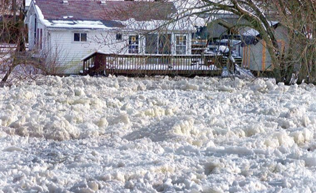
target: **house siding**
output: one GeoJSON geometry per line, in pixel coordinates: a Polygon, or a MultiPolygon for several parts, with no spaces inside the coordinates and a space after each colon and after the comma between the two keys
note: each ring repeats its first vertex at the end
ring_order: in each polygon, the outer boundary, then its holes
{"type": "Polygon", "coordinates": [[[127,35],[123,35],[123,40],[116,40],[116,33],[108,32],[99,32],[91,30],[77,30],[73,29],[71,30],[60,30],[62,31],[50,30],[49,33],[49,46],[51,50],[49,50],[49,55],[52,61],[56,61],[55,65],[60,66],[61,72],[59,73],[67,73],[65,74],[74,73],[79,73],[82,67],[82,63],[81,59],[85,56],[89,54],[98,50],[103,52],[110,53],[124,53],[128,52],[127,41],[123,41],[129,37],[127,35]],[[74,33],[87,33],[87,42],[74,42],[74,33]]]}
{"type": "MultiPolygon", "coordinates": [[[[100,32],[97,30],[78,30],[72,29],[66,30],[59,30],[61,31],[51,30],[48,32],[49,36],[49,46],[50,50],[47,50],[49,53],[50,60],[56,62],[54,65],[61,67],[59,73],[72,74],[79,73],[82,68],[82,63],[81,59],[85,56],[89,54],[98,50],[107,53],[124,54],[128,54],[128,40],[130,35],[137,35],[134,33],[128,33],[122,34],[122,40],[116,40],[116,32],[100,32]],[[74,33],[87,33],[87,42],[74,42],[74,33]]],[[[145,41],[144,36],[139,36],[139,54],[145,54],[145,41]]],[[[186,54],[191,54],[191,38],[190,34],[184,34],[187,38],[187,47],[186,54]]],[[[175,43],[172,43],[172,54],[175,54],[175,43]]],[[[175,42],[175,34],[172,32],[172,42],[175,42]]]]}
{"type": "Polygon", "coordinates": [[[39,19],[37,17],[34,7],[31,7],[29,11],[29,20],[27,24],[28,24],[28,36],[29,50],[37,51],[35,52],[37,53],[44,54],[44,52],[47,46],[47,29],[45,25],[41,23],[39,19]],[[35,36],[34,32],[35,34],[36,32],[36,38],[35,36]]]}
{"type": "MultiPolygon", "coordinates": [[[[244,57],[245,59],[249,61],[244,61],[244,65],[249,65],[249,69],[255,71],[266,71],[273,70],[273,65],[271,57],[266,46],[266,43],[262,40],[261,40],[255,45],[249,45],[247,51],[247,55],[249,56],[244,57]]],[[[279,53],[282,55],[285,52],[287,52],[289,46],[287,42],[288,42],[287,33],[286,28],[279,26],[279,27],[275,29],[275,35],[278,42],[280,48],[283,53],[279,53]]]]}

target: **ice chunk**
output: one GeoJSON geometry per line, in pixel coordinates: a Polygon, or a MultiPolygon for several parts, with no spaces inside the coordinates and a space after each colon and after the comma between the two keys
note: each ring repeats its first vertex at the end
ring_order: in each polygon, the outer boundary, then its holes
{"type": "Polygon", "coordinates": [[[98,122],[98,126],[101,127],[107,127],[108,126],[108,122],[106,117],[104,117],[100,118],[100,120],[98,122]]]}
{"type": "Polygon", "coordinates": [[[59,119],[61,120],[56,120],[52,122],[46,124],[44,128],[44,134],[47,139],[62,140],[68,140],[74,138],[78,138],[80,134],[80,132],[77,128],[72,125],[66,120],[59,119]]]}
{"type": "Polygon", "coordinates": [[[307,155],[303,157],[304,162],[305,160],[305,165],[308,167],[315,167],[316,165],[316,156],[307,156],[307,155]]]}
{"type": "Polygon", "coordinates": [[[313,133],[308,129],[304,128],[304,129],[291,133],[291,135],[294,139],[295,143],[299,144],[300,145],[304,144],[304,143],[308,142],[313,139],[313,133]]]}
{"type": "Polygon", "coordinates": [[[85,92],[84,92],[83,88],[77,88],[73,91],[75,92],[75,96],[84,96],[85,94],[85,92]]]}
{"type": "Polygon", "coordinates": [[[3,151],[11,152],[16,151],[22,151],[24,150],[18,147],[12,146],[10,147],[8,147],[2,150],[3,151]]]}
{"type": "Polygon", "coordinates": [[[180,120],[174,125],[172,129],[175,134],[190,136],[193,134],[196,134],[197,130],[195,130],[194,125],[194,119],[190,118],[185,118],[187,119],[180,120]]]}
{"type": "Polygon", "coordinates": [[[281,146],[282,145],[286,147],[290,147],[295,143],[293,138],[288,135],[287,132],[283,131],[281,131],[276,133],[275,132],[274,137],[276,137],[278,140],[278,144],[281,146]]]}

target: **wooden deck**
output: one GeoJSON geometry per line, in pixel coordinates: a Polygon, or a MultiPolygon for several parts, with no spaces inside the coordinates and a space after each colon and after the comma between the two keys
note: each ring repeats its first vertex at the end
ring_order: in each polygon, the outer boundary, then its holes
{"type": "Polygon", "coordinates": [[[123,55],[119,54],[107,54],[96,52],[90,55],[83,59],[83,69],[80,74],[87,75],[95,75],[97,74],[110,75],[143,76],[147,75],[150,76],[154,75],[185,76],[216,76],[221,74],[222,69],[221,65],[222,61],[222,56],[195,54],[197,55],[178,55],[174,56],[170,55],[154,55],[142,54],[144,55],[127,54],[123,55]]]}

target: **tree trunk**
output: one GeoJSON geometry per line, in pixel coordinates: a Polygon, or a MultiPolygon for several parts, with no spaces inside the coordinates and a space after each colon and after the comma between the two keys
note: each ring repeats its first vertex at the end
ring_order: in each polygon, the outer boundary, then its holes
{"type": "MultiPolygon", "coordinates": [[[[1,81],[2,83],[6,82],[14,69],[18,64],[17,56],[22,52],[25,52],[26,48],[25,49],[24,32],[24,12],[21,8],[18,22],[16,19],[16,0],[12,0],[12,9],[14,16],[15,27],[17,28],[17,36],[15,41],[16,43],[16,49],[14,53],[11,53],[14,55],[10,57],[14,59],[13,60],[12,65],[8,67],[8,70],[5,75],[2,79],[1,81]]],[[[13,31],[12,33],[14,33],[13,31]]]]}
{"type": "Polygon", "coordinates": [[[13,65],[8,67],[9,68],[5,75],[1,81],[3,83],[5,83],[8,79],[10,75],[15,67],[14,62],[15,64],[15,60],[14,58],[13,65]]]}

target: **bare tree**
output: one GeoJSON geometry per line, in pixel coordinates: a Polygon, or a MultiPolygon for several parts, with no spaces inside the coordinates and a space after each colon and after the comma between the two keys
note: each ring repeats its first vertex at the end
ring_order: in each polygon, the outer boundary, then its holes
{"type": "Polygon", "coordinates": [[[60,52],[49,50],[41,55],[44,57],[34,57],[32,56],[38,52],[38,50],[31,51],[27,51],[25,47],[25,43],[26,39],[27,31],[24,24],[25,10],[25,2],[20,0],[0,0],[4,3],[0,5],[0,14],[1,18],[0,27],[0,68],[1,82],[2,84],[8,81],[10,76],[14,71],[14,80],[21,81],[28,78],[32,78],[39,73],[44,74],[57,74],[60,67],[55,55],[60,52]],[[50,60],[46,60],[48,55],[53,55],[50,60]]]}
{"type": "Polygon", "coordinates": [[[288,31],[289,43],[289,49],[285,59],[285,70],[287,74],[292,74],[295,69],[298,76],[298,81],[307,80],[305,81],[316,83],[316,51],[315,47],[316,43],[316,1],[312,0],[297,0],[289,1],[283,0],[279,0],[272,3],[277,12],[282,25],[287,27],[288,31]]]}
{"type": "Polygon", "coordinates": [[[275,1],[269,0],[204,0],[198,1],[192,0],[188,0],[187,3],[181,3],[185,7],[180,15],[209,15],[209,17],[220,12],[227,12],[235,15],[247,21],[246,26],[244,23],[241,25],[237,24],[236,28],[248,26],[258,31],[262,39],[266,42],[266,46],[272,61],[275,74],[274,75],[277,81],[283,81],[289,83],[294,72],[299,76],[299,81],[305,80],[311,82],[316,82],[315,51],[315,38],[316,24],[315,11],[316,3],[314,0],[294,0],[292,1],[282,0],[275,1]],[[271,20],[278,20],[288,30],[287,35],[289,48],[286,53],[283,52],[283,48],[279,46],[273,26],[271,24],[271,20]]]}
{"type": "Polygon", "coordinates": [[[24,6],[23,2],[18,2],[15,0],[10,1],[4,0],[2,5],[0,6],[1,24],[1,30],[0,30],[2,50],[1,54],[2,58],[0,67],[5,76],[3,77],[1,82],[6,82],[9,76],[13,70],[17,65],[21,63],[21,53],[25,52],[25,30],[23,21],[24,19],[24,6]]]}

